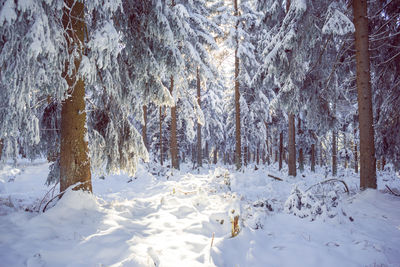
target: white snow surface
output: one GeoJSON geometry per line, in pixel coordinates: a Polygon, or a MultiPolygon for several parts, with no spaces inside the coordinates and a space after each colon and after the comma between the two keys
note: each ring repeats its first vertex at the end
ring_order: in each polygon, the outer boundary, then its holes
{"type": "MultiPolygon", "coordinates": [[[[193,170],[187,165],[182,165],[182,170],[173,172],[157,167],[149,168],[147,164],[141,164],[135,178],[124,175],[109,175],[103,179],[93,177],[93,195],[83,192],[67,191],[57,204],[51,203],[45,212],[37,212],[38,208],[42,210],[52,194],[52,186],[44,186],[49,165],[43,160],[32,162],[20,160],[14,168],[11,164],[0,165],[0,266],[210,266],[400,266],[400,198],[390,194],[385,189],[386,184],[394,190],[400,189],[400,178],[392,171],[378,172],[378,190],[358,191],[358,177],[349,169],[339,171],[339,178],[346,182],[350,190],[349,195],[344,192],[341,184],[313,187],[306,196],[310,198],[325,190],[335,190],[338,204],[332,211],[339,211],[332,217],[320,215],[301,218],[288,212],[284,202],[295,197],[291,191],[304,192],[312,185],[325,179],[325,170],[317,168],[316,175],[307,170],[295,178],[286,176],[286,168],[280,173],[275,165],[254,170],[253,164],[243,172],[237,172],[229,167],[211,165],[201,170],[193,170]],[[235,237],[231,237],[231,219],[237,215],[240,219],[240,233],[235,237]],[[278,176],[284,181],[273,180],[267,174],[278,176]]],[[[307,214],[307,210],[302,210],[302,215],[307,214]]],[[[333,191],[325,194],[330,197],[333,191]]]]}

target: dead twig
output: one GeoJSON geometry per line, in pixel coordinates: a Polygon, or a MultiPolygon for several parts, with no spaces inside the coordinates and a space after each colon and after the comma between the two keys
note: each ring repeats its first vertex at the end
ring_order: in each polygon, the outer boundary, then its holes
{"type": "Polygon", "coordinates": [[[384,186],[389,190],[390,193],[398,197],[400,197],[400,194],[396,193],[387,185],[384,186]]]}
{"type": "Polygon", "coordinates": [[[283,181],[284,180],[280,178],[272,175],[270,174],[268,174],[268,176],[274,179],[279,181],[283,181]]]}

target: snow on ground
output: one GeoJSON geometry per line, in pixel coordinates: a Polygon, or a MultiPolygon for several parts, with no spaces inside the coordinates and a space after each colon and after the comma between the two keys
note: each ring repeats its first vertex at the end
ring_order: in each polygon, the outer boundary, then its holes
{"type": "Polygon", "coordinates": [[[181,171],[171,171],[156,169],[149,171],[142,164],[135,178],[124,175],[109,175],[105,179],[93,178],[94,196],[81,192],[68,191],[54,207],[51,203],[45,213],[36,211],[58,192],[51,191],[52,187],[44,185],[49,166],[44,160],[31,163],[19,161],[16,167],[5,165],[0,168],[0,266],[400,266],[400,198],[387,193],[384,185],[388,185],[393,189],[400,188],[400,179],[393,171],[379,172],[378,190],[358,191],[358,179],[351,170],[340,170],[338,178],[344,180],[350,188],[350,195],[344,193],[344,187],[340,183],[311,186],[330,177],[324,169],[318,169],[316,174],[306,171],[294,179],[277,170],[275,165],[255,171],[253,165],[244,172],[238,172],[222,166],[193,170],[184,164],[181,171]],[[237,214],[240,219],[240,234],[231,239],[231,221],[237,214]],[[268,173],[280,177],[284,181],[278,181],[267,176],[268,173]]]}

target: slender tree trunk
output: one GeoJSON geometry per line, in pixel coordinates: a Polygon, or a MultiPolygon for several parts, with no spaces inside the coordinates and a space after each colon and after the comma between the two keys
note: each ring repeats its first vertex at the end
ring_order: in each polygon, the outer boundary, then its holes
{"type": "Polygon", "coordinates": [[[283,133],[281,130],[279,140],[279,172],[282,168],[282,163],[284,162],[282,162],[284,157],[283,154],[284,150],[283,152],[283,133]]]}
{"type": "Polygon", "coordinates": [[[2,154],[4,145],[3,144],[3,139],[0,139],[0,161],[2,158],[2,154]]]}
{"type": "MultiPolygon", "coordinates": [[[[172,168],[179,169],[178,153],[177,140],[177,131],[176,110],[176,103],[175,106],[171,107],[171,127],[170,138],[171,138],[170,142],[170,146],[171,164],[172,168]]],[[[171,77],[171,84],[170,91],[171,95],[172,95],[174,84],[174,79],[172,75],[171,77]]]]}
{"type": "Polygon", "coordinates": [[[345,149],[346,155],[345,154],[344,168],[347,169],[348,165],[348,161],[347,148],[347,144],[346,135],[344,131],[343,134],[343,148],[345,149]]]}
{"type": "Polygon", "coordinates": [[[382,156],[382,170],[384,171],[385,170],[386,160],[384,156],[382,156]]]}
{"type": "Polygon", "coordinates": [[[315,144],[312,144],[311,147],[311,171],[314,172],[315,172],[315,144]]]}
{"type": "Polygon", "coordinates": [[[162,125],[162,120],[163,122],[162,113],[162,108],[160,105],[159,110],[159,124],[160,140],[160,163],[162,167],[163,165],[163,160],[164,162],[163,155],[163,142],[162,125]]]}
{"type": "Polygon", "coordinates": [[[357,141],[357,129],[356,124],[357,120],[357,116],[355,114],[354,119],[354,127],[353,125],[354,131],[353,129],[354,137],[354,163],[355,173],[358,173],[358,154],[357,141]]]}
{"type": "Polygon", "coordinates": [[[320,140],[319,145],[319,163],[320,167],[322,167],[324,163],[323,162],[323,152],[322,143],[320,140]]]}
{"type": "Polygon", "coordinates": [[[205,150],[205,158],[207,162],[208,164],[209,162],[209,146],[208,141],[206,141],[205,150]]]}
{"type": "Polygon", "coordinates": [[[84,82],[81,78],[77,78],[76,70],[78,70],[81,62],[84,51],[84,34],[85,30],[84,11],[84,3],[73,0],[64,0],[64,7],[62,20],[70,56],[76,48],[80,54],[74,58],[74,67],[72,71],[69,70],[70,66],[66,64],[63,75],[66,80],[69,87],[68,91],[70,95],[62,104],[61,119],[61,135],[60,158],[60,192],[66,190],[69,186],[80,183],[74,190],[82,189],[86,191],[92,192],[90,163],[88,147],[88,143],[85,139],[87,132],[85,125],[86,123],[85,100],[85,86],[84,82]]]}
{"type": "Polygon", "coordinates": [[[142,135],[143,141],[147,150],[149,149],[148,147],[147,130],[147,106],[145,105],[143,105],[143,116],[144,124],[142,128],[142,135]]]}
{"type": "Polygon", "coordinates": [[[337,134],[335,130],[333,130],[332,133],[332,174],[333,176],[337,176],[337,139],[337,134]]]}
{"type": "MultiPolygon", "coordinates": [[[[202,167],[202,149],[201,132],[201,127],[200,123],[197,123],[197,162],[198,166],[202,167]]],[[[201,108],[201,94],[199,68],[197,68],[197,99],[199,107],[201,108]]]]}
{"type": "Polygon", "coordinates": [[[260,161],[260,159],[259,146],[256,151],[256,164],[259,165],[260,161]]]}
{"type": "Polygon", "coordinates": [[[296,155],[295,136],[295,121],[294,116],[291,112],[289,115],[289,121],[288,130],[289,138],[288,142],[289,152],[289,158],[288,169],[289,176],[295,176],[297,175],[296,170],[296,155]]]}
{"type": "MultiPolygon", "coordinates": [[[[304,161],[303,148],[300,147],[299,150],[299,168],[300,172],[303,172],[304,170],[304,161]]],[[[302,132],[301,127],[301,120],[302,119],[298,118],[298,131],[299,137],[302,132]]]]}
{"type": "Polygon", "coordinates": [[[215,164],[217,164],[217,160],[218,150],[217,145],[214,149],[214,154],[213,152],[214,156],[213,159],[214,157],[213,162],[215,164]]]}
{"type": "Polygon", "coordinates": [[[370,78],[370,64],[368,23],[367,6],[367,0],[353,0],[353,5],[355,32],[356,64],[356,75],[358,98],[359,129],[360,135],[360,188],[377,188],[375,158],[374,131],[373,123],[372,100],[372,96],[370,78]]]}
{"type": "Polygon", "coordinates": [[[243,157],[244,155],[243,161],[244,159],[244,165],[247,166],[248,160],[248,148],[246,145],[244,148],[244,152],[243,155],[244,153],[243,157]]]}
{"type": "MultiPolygon", "coordinates": [[[[240,102],[239,79],[239,64],[238,49],[239,43],[237,32],[236,34],[236,38],[235,59],[235,113],[235,122],[236,126],[235,133],[236,142],[235,153],[235,160],[236,168],[238,171],[241,167],[242,162],[241,161],[241,137],[240,114],[240,102]]],[[[238,6],[238,2],[237,0],[233,0],[234,2],[234,14],[236,17],[239,15],[238,6]]],[[[236,32],[238,29],[238,22],[235,26],[236,32]]]]}
{"type": "Polygon", "coordinates": [[[274,160],[275,163],[278,162],[278,139],[275,135],[275,162],[274,160]]]}

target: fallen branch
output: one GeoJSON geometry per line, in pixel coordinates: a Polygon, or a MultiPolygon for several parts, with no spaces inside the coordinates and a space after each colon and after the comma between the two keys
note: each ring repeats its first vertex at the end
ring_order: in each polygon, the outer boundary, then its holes
{"type": "Polygon", "coordinates": [[[396,196],[400,197],[400,194],[396,193],[387,185],[384,186],[389,190],[390,193],[396,196]]]}
{"type": "Polygon", "coordinates": [[[279,181],[283,181],[284,180],[280,178],[272,175],[270,174],[268,174],[268,176],[274,179],[279,181]]]}
{"type": "Polygon", "coordinates": [[[345,193],[346,191],[348,195],[349,194],[349,190],[347,184],[342,180],[337,179],[333,178],[334,179],[329,179],[318,183],[313,185],[306,190],[305,192],[309,191],[312,188],[318,185],[319,185],[331,182],[339,182],[343,183],[343,184],[345,188],[345,193]]]}
{"type": "Polygon", "coordinates": [[[43,202],[51,191],[53,191],[51,198],[52,197],[53,197],[55,189],[55,188],[58,184],[60,182],[56,182],[52,188],[48,191],[42,199],[40,203],[38,208],[38,212],[40,212],[42,204],[43,204],[43,202]]]}

